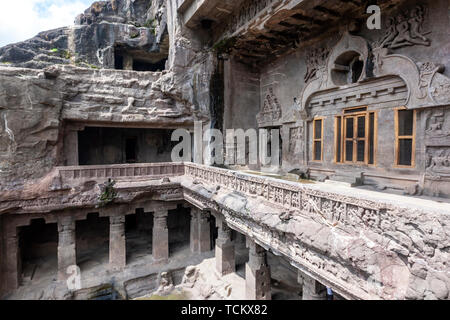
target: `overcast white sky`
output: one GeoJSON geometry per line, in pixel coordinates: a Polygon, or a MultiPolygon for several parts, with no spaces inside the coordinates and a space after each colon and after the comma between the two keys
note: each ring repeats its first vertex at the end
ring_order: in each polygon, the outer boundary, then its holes
{"type": "Polygon", "coordinates": [[[7,44],[22,41],[31,38],[39,33],[39,32],[65,26],[73,25],[76,16],[89,7],[95,0],[0,0],[0,47],[7,44]]]}

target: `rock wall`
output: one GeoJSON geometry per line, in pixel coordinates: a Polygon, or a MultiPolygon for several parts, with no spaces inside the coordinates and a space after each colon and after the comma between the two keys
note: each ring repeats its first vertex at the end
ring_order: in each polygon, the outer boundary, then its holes
{"type": "Polygon", "coordinates": [[[0,64],[11,66],[41,69],[56,64],[72,64],[80,66],[96,68],[114,68],[115,64],[114,49],[119,45],[138,52],[142,55],[151,57],[167,54],[167,24],[165,6],[165,1],[152,1],[140,0],[136,1],[113,0],[109,1],[97,1],[74,21],[76,25],[42,32],[32,39],[0,48],[0,64]]]}
{"type": "Polygon", "coordinates": [[[57,165],[64,165],[63,146],[64,127],[68,121],[87,124],[100,123],[118,126],[136,126],[150,128],[192,128],[195,120],[210,121],[210,80],[215,69],[216,59],[212,52],[204,48],[204,37],[181,26],[174,1],[135,1],[113,0],[97,2],[77,18],[75,26],[43,32],[34,38],[24,42],[0,48],[0,99],[0,190],[19,190],[26,184],[36,182],[47,174],[57,165]],[[163,72],[143,72],[120,70],[111,70],[114,66],[114,47],[120,45],[135,54],[145,56],[157,55],[165,52],[169,59],[163,72]]]}
{"type": "Polygon", "coordinates": [[[34,70],[1,68],[0,73],[0,170],[0,190],[16,189],[27,181],[31,181],[46,174],[57,164],[58,158],[57,146],[61,127],[62,95],[62,85],[55,79],[45,79],[44,74],[34,70]]]}

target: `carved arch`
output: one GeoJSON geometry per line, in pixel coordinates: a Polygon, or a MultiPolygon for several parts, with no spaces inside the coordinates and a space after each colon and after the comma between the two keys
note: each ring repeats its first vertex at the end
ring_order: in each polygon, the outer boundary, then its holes
{"type": "Polygon", "coordinates": [[[349,86],[333,82],[333,71],[336,67],[335,63],[343,54],[354,52],[360,55],[364,64],[361,76],[356,83],[363,81],[367,84],[370,81],[392,76],[401,78],[406,83],[407,89],[407,93],[405,106],[410,109],[436,106],[446,104],[450,104],[450,95],[447,90],[450,89],[450,79],[441,74],[444,70],[443,66],[434,64],[429,62],[418,64],[408,57],[400,54],[389,54],[388,49],[379,47],[374,49],[370,52],[369,46],[366,40],[359,36],[354,36],[345,31],[341,39],[336,45],[328,57],[325,65],[317,66],[317,70],[315,79],[306,84],[300,94],[301,116],[305,119],[309,119],[308,108],[310,99],[315,95],[332,91],[338,91],[349,86]],[[371,64],[373,56],[373,67],[371,64]]]}

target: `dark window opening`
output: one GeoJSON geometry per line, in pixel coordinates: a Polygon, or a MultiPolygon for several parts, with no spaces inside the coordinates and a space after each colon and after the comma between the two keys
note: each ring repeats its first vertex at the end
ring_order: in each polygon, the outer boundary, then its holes
{"type": "Polygon", "coordinates": [[[124,60],[123,56],[116,54],[115,57],[115,69],[118,70],[123,70],[124,68],[124,60]]]}
{"type": "Polygon", "coordinates": [[[397,110],[396,117],[396,142],[397,152],[396,156],[397,162],[396,160],[397,165],[404,166],[414,166],[414,153],[415,135],[414,131],[415,123],[415,114],[413,110],[397,110]]]}
{"type": "Polygon", "coordinates": [[[344,110],[344,114],[348,114],[355,113],[363,112],[367,111],[367,107],[359,107],[361,108],[356,108],[348,109],[344,110]]]}
{"type": "Polygon", "coordinates": [[[363,73],[364,63],[361,56],[358,52],[353,51],[349,51],[340,55],[334,62],[334,66],[331,71],[331,75],[333,82],[337,85],[344,85],[348,84],[357,83],[363,73]]]}
{"type": "Polygon", "coordinates": [[[138,71],[151,71],[156,72],[165,70],[165,67],[167,59],[162,60],[155,63],[145,62],[146,61],[133,60],[133,70],[138,71]]]}
{"type": "Polygon", "coordinates": [[[398,164],[400,165],[411,166],[412,162],[412,139],[400,139],[399,142],[399,160],[398,164]]]}
{"type": "Polygon", "coordinates": [[[342,161],[341,152],[342,154],[342,133],[341,135],[342,129],[342,118],[343,117],[339,116],[337,117],[336,118],[336,126],[335,130],[336,134],[335,133],[336,142],[335,140],[336,145],[335,154],[335,160],[337,163],[341,163],[342,161]]]}
{"type": "Polygon", "coordinates": [[[315,119],[313,123],[313,160],[316,161],[322,161],[323,136],[323,120],[321,119],[315,119]]]}
{"type": "Polygon", "coordinates": [[[411,136],[413,133],[413,111],[411,110],[402,110],[398,111],[398,128],[399,130],[398,135],[401,136],[411,136]]]}
{"type": "Polygon", "coordinates": [[[369,138],[368,136],[369,142],[369,156],[368,163],[370,164],[374,164],[375,150],[375,112],[374,114],[373,112],[369,114],[369,138]]]}
{"type": "Polygon", "coordinates": [[[126,163],[136,163],[137,161],[137,145],[138,145],[136,136],[131,138],[127,138],[126,140],[125,151],[125,155],[126,163]]]}
{"type": "Polygon", "coordinates": [[[359,60],[359,56],[357,59],[358,60],[354,60],[351,65],[351,83],[356,83],[359,79],[361,76],[363,70],[363,66],[364,66],[363,62],[359,60]]]}

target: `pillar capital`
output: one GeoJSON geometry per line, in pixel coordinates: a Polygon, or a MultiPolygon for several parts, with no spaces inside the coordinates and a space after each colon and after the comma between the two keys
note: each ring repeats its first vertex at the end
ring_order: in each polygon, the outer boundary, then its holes
{"type": "Polygon", "coordinates": [[[57,218],[58,232],[67,232],[75,230],[75,221],[74,217],[70,216],[63,216],[57,218]]]}
{"type": "Polygon", "coordinates": [[[109,217],[111,226],[112,225],[120,225],[125,223],[126,217],[125,215],[113,215],[109,217]]]}

